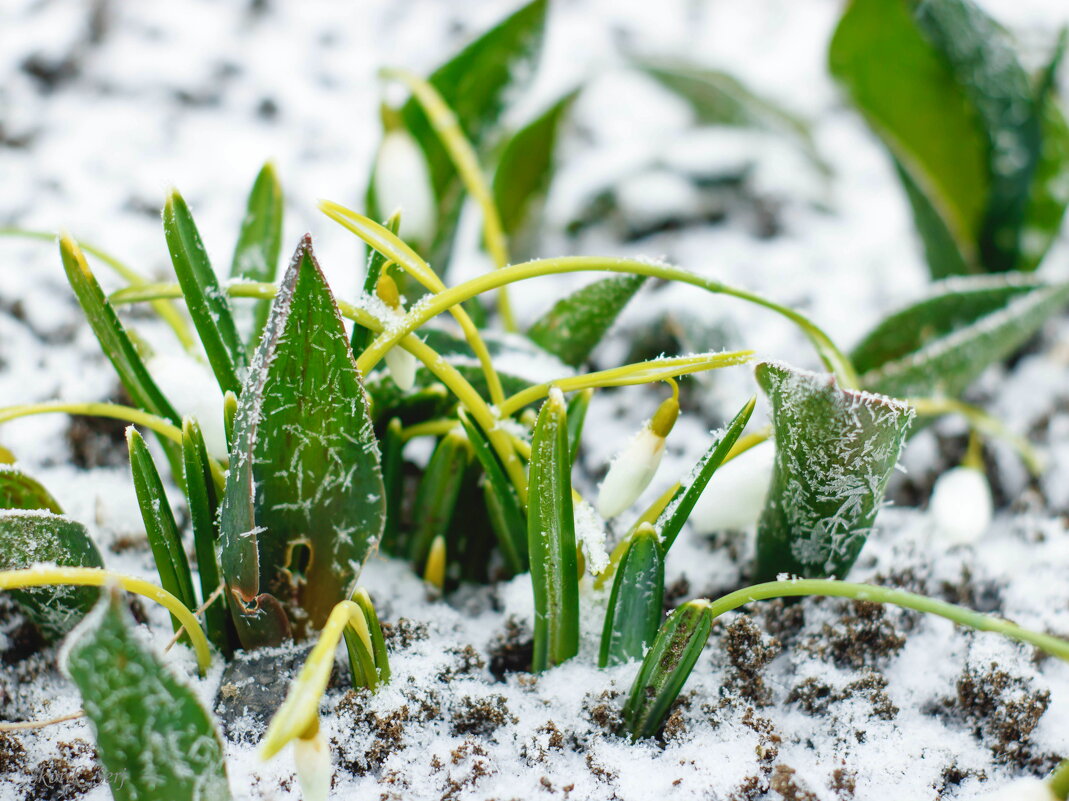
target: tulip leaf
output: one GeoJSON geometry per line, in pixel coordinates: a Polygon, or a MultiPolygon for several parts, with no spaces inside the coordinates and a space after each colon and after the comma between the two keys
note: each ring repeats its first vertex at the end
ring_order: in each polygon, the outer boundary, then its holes
{"type": "MultiPolygon", "coordinates": [[[[262,167],[255,180],[247,200],[247,206],[231,263],[230,278],[259,282],[271,282],[275,280],[280,255],[284,209],[282,189],[273,164],[269,162],[262,167]]],[[[264,299],[256,302],[253,325],[249,340],[249,348],[254,349],[262,332],[270,307],[270,301],[264,299]]]]}
{"type": "Polygon", "coordinates": [[[883,396],[840,388],[832,375],[812,373],[772,363],[761,363],[756,368],[757,381],[770,399],[776,445],[776,456],[767,502],[758,526],[756,581],[774,580],[781,572],[809,578],[843,578],[855,561],[872,528],[888,479],[896,464],[914,411],[905,403],[883,396]]]}
{"type": "Polygon", "coordinates": [[[385,496],[376,441],[369,416],[368,403],[334,298],[312,253],[311,239],[304,237],[279,289],[238,405],[228,477],[221,508],[221,564],[241,642],[246,648],[266,645],[322,627],[334,606],[348,596],[363,563],[380,541],[385,519],[385,496]]]}
{"type": "MultiPolygon", "coordinates": [[[[44,510],[0,510],[0,570],[21,569],[44,563],[67,567],[89,567],[102,568],[104,564],[100,553],[83,525],[69,518],[44,510]]],[[[75,586],[48,586],[11,590],[9,594],[48,639],[55,639],[68,633],[91,610],[99,595],[97,589],[75,586]]]]}
{"type": "Polygon", "coordinates": [[[62,510],[48,490],[36,480],[16,467],[6,464],[0,464],[0,509],[19,509],[26,510],[43,509],[62,515],[62,510]]]}
{"type": "Polygon", "coordinates": [[[1009,356],[1026,342],[1048,318],[1069,304],[1069,284],[1052,284],[1018,276],[979,276],[951,279],[936,285],[928,297],[886,317],[853,350],[851,357],[865,389],[898,397],[941,395],[956,397],[988,366],[1009,356]]]}
{"type": "Polygon", "coordinates": [[[227,801],[231,796],[227,780],[222,744],[212,720],[193,690],[178,681],[153,653],[147,651],[132,631],[133,621],[125,610],[122,594],[114,589],[107,592],[94,611],[72,635],[64,652],[64,669],[79,688],[85,712],[95,734],[97,753],[115,801],[227,801]]]}

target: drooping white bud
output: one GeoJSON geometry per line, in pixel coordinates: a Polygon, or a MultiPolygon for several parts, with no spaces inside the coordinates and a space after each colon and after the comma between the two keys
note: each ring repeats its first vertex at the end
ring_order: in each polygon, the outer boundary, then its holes
{"type": "Polygon", "coordinates": [[[293,752],[298,782],[300,786],[303,801],[326,801],[330,792],[333,774],[333,770],[329,746],[318,727],[315,735],[307,738],[303,737],[295,739],[293,752]]]}
{"type": "Polygon", "coordinates": [[[1027,778],[1014,781],[1004,787],[985,794],[981,797],[981,801],[1059,801],[1050,784],[1043,780],[1032,778],[1027,778]]]}
{"type": "Polygon", "coordinates": [[[426,158],[417,141],[404,127],[398,113],[384,108],[383,117],[385,132],[377,155],[374,177],[374,189],[378,207],[385,215],[401,209],[399,237],[415,245],[427,245],[434,236],[436,218],[436,203],[426,158]]]}
{"type": "Polygon", "coordinates": [[[656,435],[647,425],[635,436],[613,462],[600,488],[597,505],[599,514],[606,519],[614,517],[630,507],[648,485],[657,471],[663,454],[666,439],[656,435]]]}
{"type": "Polygon", "coordinates": [[[201,429],[209,455],[216,459],[226,459],[228,455],[224,421],[223,395],[213,374],[208,366],[189,355],[184,354],[155,354],[147,361],[146,366],[160,389],[171,403],[177,413],[183,417],[190,416],[196,419],[201,429]]]}
{"type": "Polygon", "coordinates": [[[775,444],[771,441],[766,441],[752,447],[719,467],[698,500],[689,519],[698,534],[707,534],[716,531],[746,529],[757,522],[763,510],[771,480],[775,456],[775,444]]]}
{"type": "Polygon", "coordinates": [[[400,390],[407,391],[411,389],[414,384],[417,368],[417,360],[411,353],[399,346],[394,346],[387,351],[384,358],[393,380],[400,390]]]}
{"type": "Polygon", "coordinates": [[[941,475],[935,483],[929,505],[935,531],[946,543],[954,545],[973,543],[983,534],[991,523],[993,512],[993,503],[990,486],[983,471],[963,465],[952,469],[941,475]]]}

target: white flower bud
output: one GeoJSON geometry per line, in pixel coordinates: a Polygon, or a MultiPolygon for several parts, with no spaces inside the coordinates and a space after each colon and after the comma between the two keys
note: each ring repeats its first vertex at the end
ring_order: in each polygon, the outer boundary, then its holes
{"type": "Polygon", "coordinates": [[[179,354],[155,354],[147,361],[146,366],[160,389],[179,415],[194,417],[201,429],[209,455],[216,459],[227,459],[228,453],[224,422],[223,395],[214,375],[208,366],[185,353],[179,354]]]}
{"type": "Polygon", "coordinates": [[[1002,788],[985,794],[981,797],[983,801],[1059,801],[1048,782],[1033,778],[1027,778],[1014,781],[1002,788]]]}
{"type": "Polygon", "coordinates": [[[770,440],[756,445],[719,467],[698,500],[689,518],[696,532],[702,534],[725,530],[739,530],[748,528],[757,522],[763,510],[772,476],[775,456],[775,444],[770,440]]]}
{"type": "Polygon", "coordinates": [[[631,506],[648,485],[657,471],[663,454],[665,439],[653,432],[649,426],[645,426],[628,444],[612,463],[605,479],[601,485],[597,505],[599,514],[606,519],[616,516],[631,506]]]}
{"type": "Polygon", "coordinates": [[[374,189],[378,207],[384,215],[400,209],[401,215],[398,234],[403,239],[417,245],[429,243],[433,237],[436,223],[436,204],[426,159],[419,145],[409,132],[401,127],[386,130],[378,152],[374,176],[374,189]]]}
{"type": "Polygon", "coordinates": [[[417,367],[417,360],[411,353],[398,345],[390,348],[386,353],[384,358],[388,369],[393,380],[400,390],[407,391],[411,389],[414,384],[417,367]]]}
{"type": "Polygon", "coordinates": [[[300,786],[303,801],[326,801],[330,792],[333,774],[333,770],[329,746],[318,728],[316,734],[309,738],[302,737],[295,740],[293,752],[298,782],[300,786]]]}
{"type": "Polygon", "coordinates": [[[935,530],[944,541],[953,545],[974,543],[986,530],[992,521],[993,505],[990,487],[983,472],[972,467],[960,466],[948,471],[939,477],[934,486],[929,506],[935,530]]]}

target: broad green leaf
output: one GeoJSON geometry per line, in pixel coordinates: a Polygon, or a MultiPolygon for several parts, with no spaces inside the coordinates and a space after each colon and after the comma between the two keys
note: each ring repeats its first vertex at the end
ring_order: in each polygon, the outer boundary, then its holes
{"type": "MultiPolygon", "coordinates": [[[[199,606],[194,592],[191,571],[178,528],[159,475],[151,455],[143,439],[134,427],[130,426],[126,431],[134,486],[147,537],[162,587],[177,598],[189,609],[195,609],[199,606]]],[[[172,622],[176,632],[181,626],[181,622],[172,616],[172,622]]]]}
{"type": "Polygon", "coordinates": [[[648,62],[637,65],[641,70],[689,103],[703,124],[754,128],[788,135],[796,141],[802,151],[817,170],[825,176],[832,171],[817,151],[810,127],[807,121],[776,103],[753,92],[735,77],[722,71],[699,68],[682,64],[648,62]]]}
{"type": "Polygon", "coordinates": [[[176,425],[181,425],[181,419],[151,377],[131,339],[89,268],[81,249],[68,235],[60,238],[60,251],[66,276],[103,351],[115,368],[124,387],[135,405],[148,412],[167,419],[176,425]]]}
{"type": "Polygon", "coordinates": [[[440,439],[422,476],[415,498],[412,514],[414,529],[409,551],[409,556],[421,572],[433,541],[438,536],[446,536],[453,518],[469,458],[467,437],[460,430],[454,430],[440,439]]]}
{"type": "Polygon", "coordinates": [[[626,552],[617,569],[606,611],[598,662],[600,668],[642,659],[647,649],[654,642],[661,620],[664,595],[664,558],[657,531],[648,523],[639,528],[631,539],[626,552]]]}
{"type": "Polygon", "coordinates": [[[950,66],[922,34],[911,12],[912,5],[902,0],[851,0],[834,34],[829,53],[830,70],[915,185],[938,211],[967,265],[980,264],[977,244],[984,222],[991,183],[988,167],[988,141],[981,118],[950,66]]]}
{"type": "Polygon", "coordinates": [[[508,141],[503,150],[494,175],[493,194],[505,233],[514,238],[531,227],[539,213],[553,176],[556,146],[561,126],[579,92],[573,90],[558,100],[534,120],[516,132],[508,141]]]}
{"type": "Polygon", "coordinates": [[[163,213],[165,237],[178,280],[189,311],[211,367],[222,391],[240,392],[242,375],[246,362],[245,350],[233,319],[229,298],[220,286],[188,207],[177,190],[172,190],[166,201],[163,213]]]}
{"type": "Polygon", "coordinates": [[[48,490],[36,480],[12,465],[0,464],[0,509],[21,509],[26,510],[43,509],[62,515],[62,510],[48,490]]]}
{"type": "Polygon", "coordinates": [[[988,366],[1009,356],[1028,340],[1048,318],[1069,304],[1069,284],[1050,284],[1033,279],[1010,275],[950,279],[935,286],[930,296],[885,318],[854,349],[851,356],[865,389],[897,397],[941,395],[956,397],[988,366]]]}
{"type": "Polygon", "coordinates": [[[940,279],[955,275],[966,275],[980,270],[980,264],[966,262],[951,231],[937,209],[933,205],[931,200],[912,178],[910,174],[897,159],[893,159],[896,172],[906,193],[921,240],[930,275],[934,279],[940,279]]]}
{"type": "Polygon", "coordinates": [[[337,306],[305,236],[284,278],[237,406],[229,474],[221,510],[221,564],[238,633],[245,648],[266,645],[322,627],[334,606],[348,596],[363,563],[380,541],[385,519],[385,494],[367,401],[337,306]]]}
{"type": "Polygon", "coordinates": [[[634,740],[656,735],[690,674],[708,639],[712,623],[709,601],[701,599],[688,602],[674,610],[662,625],[638,672],[623,710],[624,726],[634,740]]]}
{"type": "Polygon", "coordinates": [[[714,441],[686,478],[681,481],[680,486],[667,505],[657,518],[655,526],[663,544],[663,552],[667,554],[705,488],[738,439],[749,420],[756,403],[756,398],[751,398],[735,416],[722,435],[714,441]]]}
{"type": "MultiPolygon", "coordinates": [[[[247,201],[247,206],[231,263],[230,278],[259,282],[274,282],[280,256],[284,207],[282,190],[273,164],[269,162],[262,167],[255,180],[247,201]]],[[[249,341],[250,350],[254,349],[258,342],[270,308],[270,300],[256,301],[253,326],[249,341]]]]}
{"type": "MultiPolygon", "coordinates": [[[[0,510],[0,570],[27,568],[44,563],[68,567],[104,567],[102,556],[83,525],[69,518],[44,510],[0,510]]],[[[56,639],[68,633],[93,606],[100,594],[95,588],[75,586],[57,586],[12,590],[10,595],[47,638],[56,639]]]]}
{"type": "Polygon", "coordinates": [[[840,389],[832,375],[812,373],[769,362],[756,366],[756,378],[771,403],[777,455],[765,508],[758,526],[755,582],[774,580],[781,572],[809,578],[843,578],[855,561],[872,528],[887,481],[896,464],[914,412],[906,403],[870,393],[840,389]]]}
{"type": "MultiPolygon", "coordinates": [[[[478,152],[486,152],[490,129],[498,121],[506,99],[534,74],[534,62],[540,49],[549,0],[532,0],[468,45],[455,56],[432,73],[428,80],[455,114],[462,131],[478,152]]],[[[438,205],[438,227],[428,260],[433,264],[447,266],[463,197],[462,183],[447,152],[438,139],[427,117],[414,99],[410,99],[401,110],[404,125],[418,141],[426,156],[438,205]]],[[[393,210],[377,208],[373,178],[369,183],[367,202],[369,217],[381,219],[393,210]]]]}
{"type": "MultiPolygon", "coordinates": [[[[375,297],[377,282],[387,262],[387,258],[379,251],[373,248],[369,248],[367,263],[367,268],[362,290],[364,296],[375,297]]],[[[355,356],[359,356],[374,339],[373,332],[354,322],[351,339],[351,346],[355,356]]],[[[396,235],[399,229],[401,217],[400,212],[394,212],[384,225],[390,232],[396,235]]],[[[403,277],[408,277],[406,272],[403,277]]]]}
{"type": "Polygon", "coordinates": [[[570,477],[571,467],[568,439],[566,406],[562,394],[552,389],[539,414],[532,438],[529,474],[528,519],[528,545],[535,610],[532,670],[537,673],[574,657],[579,648],[579,617],[578,574],[570,477]]]}
{"type": "Polygon", "coordinates": [[[584,363],[626,305],[641,287],[645,280],[643,276],[629,275],[598,280],[579,289],[559,301],[530,327],[527,333],[528,337],[547,351],[555,355],[567,364],[576,367],[584,363]]]}
{"type": "Polygon", "coordinates": [[[194,691],[177,680],[155,655],[147,651],[132,631],[133,621],[125,610],[122,594],[115,589],[107,592],[94,611],[72,635],[64,652],[64,669],[78,687],[84,709],[94,731],[97,753],[115,801],[226,801],[231,798],[225,768],[222,743],[211,719],[194,691]]]}

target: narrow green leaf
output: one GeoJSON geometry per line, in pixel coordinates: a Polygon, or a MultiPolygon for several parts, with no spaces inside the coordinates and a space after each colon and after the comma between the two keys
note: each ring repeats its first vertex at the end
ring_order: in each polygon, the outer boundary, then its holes
{"type": "MultiPolygon", "coordinates": [[[[280,257],[284,207],[283,192],[273,164],[269,162],[262,167],[255,180],[247,200],[247,205],[231,264],[230,278],[259,282],[274,282],[280,257]]],[[[255,303],[254,320],[249,340],[249,349],[254,350],[259,341],[270,307],[270,300],[260,300],[255,303]]]]}
{"type": "Polygon", "coordinates": [[[266,645],[322,627],[334,606],[348,596],[363,563],[380,541],[385,519],[385,496],[376,441],[369,416],[368,403],[333,296],[312,253],[311,239],[304,237],[284,278],[240,398],[235,421],[230,471],[221,507],[221,564],[238,633],[245,648],[266,645]]]}
{"type": "MultiPolygon", "coordinates": [[[[376,297],[376,285],[388,260],[382,253],[373,248],[369,248],[366,273],[362,289],[363,295],[369,297],[376,297]]],[[[358,357],[374,339],[374,333],[357,323],[353,323],[351,345],[354,355],[358,357]]],[[[400,211],[396,211],[382,224],[392,233],[397,235],[400,227],[401,215],[400,211]]],[[[408,274],[403,272],[395,278],[403,283],[408,274]]]]}
{"type": "MultiPolygon", "coordinates": [[[[162,587],[176,597],[189,609],[195,609],[199,606],[194,592],[191,571],[178,528],[153,459],[143,439],[134,427],[130,426],[126,431],[134,486],[146,532],[162,587]]],[[[172,616],[172,622],[176,631],[181,627],[181,623],[172,616]]]]}
{"type": "Polygon", "coordinates": [[[113,588],[72,636],[64,652],[64,669],[79,688],[85,712],[95,733],[97,753],[115,801],[224,801],[231,798],[225,768],[222,743],[211,719],[194,691],[179,682],[155,655],[145,650],[131,630],[133,625],[120,592],[113,588]]]}
{"type": "Polygon", "coordinates": [[[366,688],[372,691],[376,689],[379,683],[378,673],[373,654],[360,636],[352,627],[348,626],[343,631],[343,635],[349,660],[351,682],[354,689],[366,688]]]}
{"type": "Polygon", "coordinates": [[[173,189],[167,198],[163,212],[164,230],[168,248],[183,295],[206,355],[222,391],[240,392],[242,373],[246,364],[245,349],[234,322],[228,296],[221,288],[188,207],[178,191],[173,189]]]}
{"type": "Polygon", "coordinates": [[[631,539],[626,552],[617,569],[606,611],[598,663],[601,668],[642,659],[648,647],[654,642],[661,620],[664,595],[664,558],[659,536],[652,525],[642,524],[631,539]]]}
{"type": "Polygon", "coordinates": [[[402,421],[396,417],[391,419],[386,428],[382,443],[382,469],[384,489],[386,501],[386,516],[381,548],[388,553],[399,554],[404,490],[404,466],[403,453],[404,441],[402,437],[402,421]]]}
{"type": "Polygon", "coordinates": [[[167,419],[176,425],[181,425],[181,419],[151,377],[128,334],[89,268],[81,249],[68,235],[60,238],[60,251],[66,276],[103,351],[115,368],[124,387],[135,405],[143,410],[167,419]]]}
{"type": "Polygon", "coordinates": [[[542,407],[533,433],[529,471],[528,544],[535,610],[532,670],[537,673],[572,658],[579,650],[579,628],[578,574],[571,485],[566,406],[562,394],[554,388],[542,407]]]}
{"type": "MultiPolygon", "coordinates": [[[[219,499],[209,466],[208,454],[200,427],[194,419],[186,418],[183,425],[183,461],[185,484],[198,570],[202,601],[206,602],[221,584],[217,550],[218,533],[216,523],[219,499]]],[[[236,633],[230,620],[226,599],[221,596],[204,610],[204,628],[209,639],[228,659],[237,645],[236,633]]]]}
{"type": "Polygon", "coordinates": [[[948,227],[946,221],[934,205],[932,200],[914,180],[898,159],[894,158],[894,166],[907,196],[924,250],[925,257],[931,277],[936,280],[955,275],[965,275],[980,272],[982,268],[977,262],[966,262],[953,234],[948,227]]]}
{"type": "Polygon", "coordinates": [[[568,405],[568,431],[570,463],[574,466],[581,442],[582,433],[588,408],[594,393],[592,387],[576,392],[568,405]]]}
{"type": "Polygon", "coordinates": [[[628,275],[599,280],[585,286],[557,302],[552,308],[531,326],[527,333],[529,338],[570,366],[577,367],[585,362],[622,310],[646,280],[643,276],[628,275]]]}
{"type": "Polygon", "coordinates": [[[688,602],[673,611],[661,626],[651,648],[646,654],[632,687],[623,711],[624,726],[634,740],[656,735],[662,726],[670,708],[681,691],[708,639],[712,623],[709,601],[701,599],[688,602]]]}
{"type": "Polygon", "coordinates": [[[19,509],[26,510],[43,509],[62,515],[62,510],[48,490],[35,479],[14,466],[0,463],[0,509],[19,509]]]}
{"type": "Polygon", "coordinates": [[[658,517],[655,527],[661,538],[663,551],[667,554],[705,488],[740,436],[749,420],[756,403],[756,397],[752,397],[742,408],[733,419],[721,437],[714,442],[683,481],[671,500],[658,517]]]}
{"type": "Polygon", "coordinates": [[[755,367],[756,378],[771,402],[776,446],[776,457],[767,502],[758,526],[755,582],[773,580],[781,573],[812,578],[843,578],[852,566],[871,531],[888,479],[896,464],[914,412],[906,403],[870,393],[840,389],[832,376],[796,370],[783,365],[763,363],[755,367]]]}
{"type": "MultiPolygon", "coordinates": [[[[104,564],[100,553],[83,525],[69,518],[44,510],[0,510],[0,569],[6,570],[27,568],[44,563],[67,567],[89,567],[102,568],[104,564]]],[[[9,594],[48,640],[65,636],[91,610],[100,593],[95,588],[75,586],[56,586],[13,590],[9,594]]]]}
{"type": "Polygon", "coordinates": [[[418,487],[412,511],[414,530],[409,549],[409,557],[421,572],[432,543],[436,537],[447,535],[455,512],[469,458],[467,436],[455,429],[440,439],[432,455],[418,487]]]}
{"type": "Polygon", "coordinates": [[[899,397],[942,395],[955,398],[990,365],[1010,356],[1039,329],[1049,317],[1069,304],[1069,284],[1052,284],[1018,276],[980,276],[972,278],[955,278],[934,286],[930,296],[887,317],[862,339],[850,356],[867,390],[899,397]]]}
{"type": "Polygon", "coordinates": [[[384,637],[379,618],[369,595],[365,589],[359,587],[353,594],[351,598],[363,611],[372,642],[372,653],[380,681],[386,683],[391,677],[391,671],[384,637]]]}

